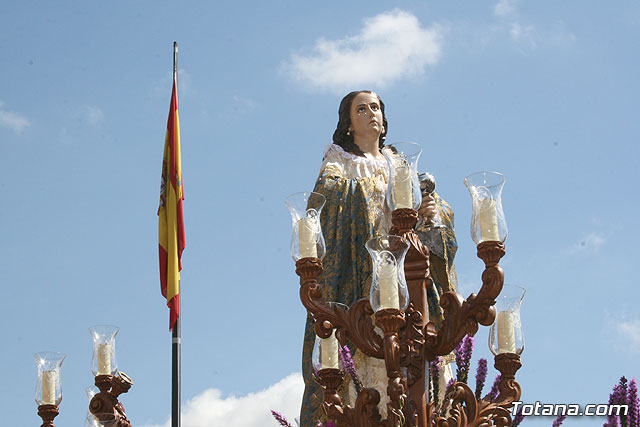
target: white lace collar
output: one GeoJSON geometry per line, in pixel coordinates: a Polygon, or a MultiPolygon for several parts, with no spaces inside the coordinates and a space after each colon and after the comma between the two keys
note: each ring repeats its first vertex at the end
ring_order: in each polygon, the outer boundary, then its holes
{"type": "MultiPolygon", "coordinates": [[[[378,167],[387,165],[386,159],[378,160],[360,156],[347,152],[340,146],[332,143],[326,146],[323,151],[323,158],[326,158],[328,154],[337,154],[341,155],[344,159],[349,160],[357,164],[372,166],[378,166],[378,167]]],[[[392,153],[390,149],[385,146],[382,150],[382,154],[388,154],[392,153]]]]}

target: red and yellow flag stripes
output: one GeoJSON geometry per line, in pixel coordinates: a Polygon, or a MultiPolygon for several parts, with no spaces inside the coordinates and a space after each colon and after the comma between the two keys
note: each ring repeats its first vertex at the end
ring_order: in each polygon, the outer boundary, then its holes
{"type": "Polygon", "coordinates": [[[161,289],[162,295],[166,298],[170,313],[170,329],[172,329],[179,315],[179,289],[181,265],[181,256],[185,246],[185,240],[183,210],[183,192],[181,166],[179,121],[178,117],[177,94],[176,82],[174,81],[166,134],[163,160],[160,202],[158,211],[159,223],[159,258],[161,289]]]}

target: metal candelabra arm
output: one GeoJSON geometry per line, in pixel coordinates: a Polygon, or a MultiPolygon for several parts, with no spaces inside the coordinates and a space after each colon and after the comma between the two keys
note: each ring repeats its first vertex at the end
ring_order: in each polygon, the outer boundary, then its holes
{"type": "Polygon", "coordinates": [[[425,363],[426,351],[424,331],[428,310],[428,305],[426,289],[430,285],[431,281],[429,270],[429,250],[421,241],[414,228],[418,220],[418,212],[413,209],[396,209],[392,214],[392,226],[390,233],[403,237],[410,244],[404,263],[404,271],[410,298],[410,304],[406,311],[406,323],[400,334],[400,347],[401,365],[407,368],[407,373],[408,399],[405,405],[405,411],[407,426],[426,426],[427,420],[426,408],[427,402],[426,390],[427,386],[425,363]]]}
{"type": "Polygon", "coordinates": [[[342,406],[342,401],[337,391],[343,383],[345,373],[338,369],[321,369],[317,374],[317,379],[324,389],[324,394],[323,405],[327,414],[331,419],[342,420],[346,420],[347,417],[342,406]]]}
{"type": "Polygon", "coordinates": [[[368,299],[361,299],[353,303],[349,309],[339,306],[331,306],[323,300],[321,286],[317,280],[322,271],[322,261],[317,258],[302,258],[296,262],[296,272],[301,278],[300,298],[303,304],[315,319],[315,330],[317,335],[322,338],[329,338],[332,329],[336,328],[336,335],[341,344],[345,344],[347,338],[360,350],[369,356],[380,359],[384,358],[382,337],[375,332],[371,317],[373,312],[368,299]]]}
{"type": "Polygon", "coordinates": [[[492,324],[496,316],[495,304],[504,284],[504,273],[498,263],[505,253],[504,244],[498,241],[481,242],[477,247],[478,255],[485,263],[481,290],[465,299],[453,291],[442,295],[440,303],[444,310],[444,319],[438,331],[433,323],[426,323],[427,304],[426,291],[431,279],[429,273],[429,251],[413,229],[419,217],[414,209],[397,209],[392,216],[393,226],[390,233],[406,238],[410,246],[405,259],[405,275],[410,296],[410,304],[406,311],[387,309],[376,312],[376,323],[384,334],[384,338],[375,332],[372,320],[373,311],[368,299],[364,298],[353,303],[350,308],[329,304],[322,299],[322,289],[318,279],[322,272],[322,261],[317,258],[304,258],[296,261],[296,272],[302,279],[300,294],[301,301],[314,318],[316,334],[323,339],[329,337],[333,328],[340,343],[344,345],[348,339],[360,350],[370,356],[385,360],[388,379],[387,393],[390,398],[387,419],[382,421],[377,407],[380,400],[380,391],[367,387],[360,392],[353,408],[343,405],[337,390],[344,380],[344,372],[336,369],[323,369],[318,372],[318,381],[325,387],[324,408],[329,418],[335,421],[338,427],[424,427],[428,426],[449,427],[509,426],[512,422],[509,407],[520,398],[521,390],[514,373],[521,367],[519,356],[512,354],[496,355],[495,366],[503,374],[498,386],[499,394],[495,401],[477,400],[472,390],[465,383],[456,383],[447,396],[448,410],[446,416],[438,416],[433,404],[426,402],[426,361],[450,353],[465,335],[475,335],[479,324],[487,326],[492,324]]]}
{"type": "Polygon", "coordinates": [[[521,394],[521,387],[515,379],[515,373],[521,366],[520,358],[517,354],[503,353],[495,356],[495,366],[501,373],[501,378],[498,385],[499,395],[492,401],[484,400],[476,400],[474,393],[465,383],[455,382],[445,399],[447,406],[442,411],[447,412],[447,416],[436,416],[434,407],[430,405],[430,416],[433,426],[438,427],[467,426],[472,427],[509,426],[513,423],[510,409],[515,401],[519,401],[521,394]]]}
{"type": "Polygon", "coordinates": [[[520,401],[521,393],[521,388],[519,384],[515,379],[515,374],[522,365],[520,358],[520,356],[514,353],[503,353],[496,355],[494,365],[497,370],[501,372],[501,378],[498,386],[499,394],[495,400],[495,402],[501,406],[507,407],[511,407],[514,401],[520,401]]]}
{"type": "MultiPolygon", "coordinates": [[[[322,272],[322,261],[317,258],[304,258],[296,261],[296,272],[302,279],[300,294],[301,301],[316,321],[315,328],[316,334],[323,339],[329,337],[334,327],[339,341],[344,344],[347,338],[367,355],[385,360],[388,379],[388,387],[387,391],[391,401],[388,405],[388,418],[382,422],[377,406],[380,400],[379,391],[370,388],[362,390],[355,403],[355,408],[344,405],[336,391],[343,381],[344,373],[335,369],[323,369],[318,372],[318,379],[324,388],[324,408],[329,418],[336,421],[338,426],[391,427],[415,425],[415,422],[405,423],[408,404],[406,380],[403,376],[401,367],[413,360],[400,348],[408,346],[400,344],[421,333],[421,327],[405,328],[405,313],[400,310],[382,310],[376,314],[376,323],[384,334],[384,339],[375,332],[372,320],[373,311],[368,299],[361,299],[352,304],[349,309],[341,306],[331,306],[322,299],[322,291],[318,278],[322,272]]],[[[411,307],[407,312],[413,322],[422,320],[422,315],[411,307]]],[[[416,419],[409,413],[409,419],[416,419]]]]}
{"type": "Polygon", "coordinates": [[[504,243],[497,241],[486,241],[477,245],[478,255],[485,263],[485,269],[482,275],[483,284],[478,294],[472,294],[465,300],[458,294],[454,292],[444,293],[441,297],[440,304],[444,311],[444,321],[438,331],[431,322],[426,325],[425,332],[427,347],[427,360],[432,360],[441,355],[449,354],[465,335],[474,336],[478,329],[478,323],[487,326],[492,324],[496,316],[495,304],[496,298],[501,292],[504,281],[504,272],[498,265],[499,260],[505,254],[504,243]]]}
{"type": "Polygon", "coordinates": [[[378,391],[372,388],[364,388],[359,394],[356,400],[354,408],[342,404],[342,400],[337,392],[338,388],[342,385],[344,378],[344,372],[337,369],[323,369],[318,372],[317,376],[318,382],[324,387],[324,395],[323,406],[328,417],[336,422],[337,427],[387,427],[386,421],[382,421],[378,409],[378,405],[380,401],[380,395],[378,391]]]}
{"type": "Polygon", "coordinates": [[[116,421],[116,427],[131,427],[131,423],[126,416],[124,408],[118,398],[119,394],[126,393],[134,382],[125,374],[116,376],[108,375],[97,375],[95,378],[95,385],[101,390],[90,400],[89,409],[92,414],[102,422],[116,421]]]}
{"type": "Polygon", "coordinates": [[[399,329],[405,325],[405,312],[395,309],[384,309],[376,312],[376,325],[380,327],[384,334],[384,342],[385,364],[387,372],[388,380],[387,394],[390,398],[390,402],[387,406],[387,424],[394,427],[398,425],[404,426],[405,415],[403,411],[406,400],[407,402],[406,385],[401,370],[400,360],[399,329]]]}

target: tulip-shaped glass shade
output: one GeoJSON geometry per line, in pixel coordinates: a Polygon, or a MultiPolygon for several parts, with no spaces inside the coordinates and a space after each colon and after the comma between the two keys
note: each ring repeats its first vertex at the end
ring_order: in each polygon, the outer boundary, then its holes
{"type": "Polygon", "coordinates": [[[418,209],[422,201],[422,194],[420,191],[420,181],[418,178],[418,160],[422,151],[422,147],[414,142],[397,142],[387,146],[394,152],[389,154],[389,150],[385,150],[385,155],[389,169],[389,184],[387,190],[387,205],[391,211],[405,208],[414,209],[418,209]]]}
{"type": "MultiPolygon", "coordinates": [[[[89,401],[90,402],[95,395],[99,393],[99,389],[97,387],[93,386],[88,386],[90,387],[85,387],[84,390],[86,394],[89,401]]],[[[92,427],[96,425],[94,421],[94,417],[90,410],[88,410],[86,419],[85,423],[85,427],[92,427]]]]}
{"type": "Polygon", "coordinates": [[[290,195],[285,199],[285,203],[291,214],[293,227],[291,245],[291,254],[294,260],[297,261],[302,258],[312,257],[323,259],[326,249],[321,227],[320,220],[321,211],[325,204],[326,199],[322,194],[314,192],[302,192],[290,195]]]}
{"type": "Polygon", "coordinates": [[[99,413],[95,415],[89,412],[86,418],[85,427],[118,427],[118,421],[113,413],[99,413]]]}
{"type": "Polygon", "coordinates": [[[65,354],[54,352],[41,352],[34,355],[38,371],[37,383],[35,393],[35,401],[40,405],[59,405],[62,399],[62,392],[60,370],[61,372],[61,365],[66,356],[65,354]]]}
{"type": "Polygon", "coordinates": [[[325,339],[321,338],[316,335],[315,342],[312,354],[312,361],[313,365],[316,370],[327,369],[342,369],[342,363],[339,357],[339,349],[340,345],[335,335],[335,330],[333,330],[331,336],[325,339]]]}
{"type": "Polygon", "coordinates": [[[91,369],[94,375],[115,375],[117,372],[117,364],[115,338],[119,330],[118,327],[110,325],[98,325],[88,328],[93,341],[93,352],[92,365],[91,369]]]}
{"type": "Polygon", "coordinates": [[[409,303],[409,295],[404,273],[404,259],[409,247],[408,243],[403,237],[392,235],[383,235],[369,240],[365,246],[372,258],[373,264],[373,277],[370,292],[370,303],[374,312],[387,308],[405,310],[409,303]]]}
{"type": "Polygon", "coordinates": [[[507,226],[502,206],[501,197],[502,189],[505,182],[505,176],[496,172],[478,172],[465,178],[464,182],[468,189],[472,198],[473,208],[471,226],[471,236],[475,243],[478,244],[484,241],[499,241],[504,242],[508,234],[507,226]]]}
{"type": "Polygon", "coordinates": [[[524,338],[522,328],[520,313],[520,306],[525,294],[525,289],[521,287],[512,285],[505,284],[500,294],[496,299],[496,308],[497,314],[496,319],[490,328],[489,341],[489,348],[494,355],[502,353],[514,353],[520,355],[524,348],[524,338]]]}
{"type": "Polygon", "coordinates": [[[412,142],[399,142],[388,146],[394,153],[389,153],[389,150],[385,150],[385,155],[389,170],[389,180],[386,201],[388,206],[391,211],[403,208],[419,209],[422,199],[422,197],[417,169],[418,162],[422,149],[419,144],[412,142]]]}
{"type": "MultiPolygon", "coordinates": [[[[335,335],[335,329],[331,332],[331,336],[325,339],[321,338],[316,335],[312,355],[312,366],[318,371],[322,369],[343,369],[342,361],[339,356],[339,352],[340,344],[335,335]]],[[[346,305],[336,302],[328,302],[330,307],[340,306],[346,310],[349,310],[346,305]]]]}

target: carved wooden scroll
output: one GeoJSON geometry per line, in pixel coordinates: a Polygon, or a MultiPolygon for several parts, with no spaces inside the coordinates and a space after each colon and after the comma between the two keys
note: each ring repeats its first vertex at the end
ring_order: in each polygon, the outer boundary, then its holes
{"type": "Polygon", "coordinates": [[[95,384],[101,391],[94,395],[90,402],[89,407],[90,412],[101,422],[111,422],[116,421],[116,427],[131,427],[131,423],[126,416],[124,408],[118,398],[119,394],[126,393],[131,387],[133,382],[124,372],[116,376],[108,375],[97,375],[95,378],[95,384]]]}
{"type": "Polygon", "coordinates": [[[458,294],[454,292],[444,293],[441,297],[440,304],[444,310],[444,320],[438,332],[432,322],[427,324],[425,331],[427,346],[427,360],[433,360],[437,356],[449,354],[466,334],[472,336],[477,332],[479,323],[486,326],[492,325],[496,315],[495,306],[496,298],[502,290],[504,279],[504,273],[498,262],[505,253],[504,243],[496,241],[488,241],[478,244],[478,257],[485,262],[485,269],[482,275],[482,286],[478,294],[472,294],[465,300],[458,294]]]}

